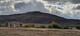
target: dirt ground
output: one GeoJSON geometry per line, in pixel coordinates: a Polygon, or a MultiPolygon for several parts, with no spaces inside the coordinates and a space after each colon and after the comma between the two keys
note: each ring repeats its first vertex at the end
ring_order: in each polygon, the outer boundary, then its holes
{"type": "Polygon", "coordinates": [[[65,29],[54,29],[42,28],[2,28],[4,27],[0,28],[0,36],[80,36],[80,30],[77,30],[67,29],[63,30],[65,29]]]}

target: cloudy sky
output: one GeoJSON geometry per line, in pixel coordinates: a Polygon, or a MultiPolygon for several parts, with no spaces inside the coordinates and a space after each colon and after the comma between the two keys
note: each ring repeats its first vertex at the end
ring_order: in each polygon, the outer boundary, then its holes
{"type": "Polygon", "coordinates": [[[14,14],[21,13],[25,13],[29,11],[41,11],[41,12],[53,14],[63,17],[70,19],[80,19],[80,0],[0,0],[0,15],[5,15],[14,14]]]}

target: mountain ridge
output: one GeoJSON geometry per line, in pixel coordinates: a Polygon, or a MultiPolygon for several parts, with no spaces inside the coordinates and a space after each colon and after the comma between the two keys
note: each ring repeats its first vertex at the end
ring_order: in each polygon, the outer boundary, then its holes
{"type": "Polygon", "coordinates": [[[46,13],[43,13],[39,11],[31,11],[31,12],[19,14],[7,15],[1,15],[0,18],[0,24],[6,23],[9,22],[14,22],[14,21],[26,23],[38,23],[45,24],[49,24],[53,22],[55,22],[59,24],[59,25],[63,25],[64,27],[64,25],[69,26],[67,25],[72,26],[73,26],[77,25],[75,26],[80,25],[80,20],[76,20],[72,19],[71,21],[71,19],[67,19],[59,16],[46,13]]]}

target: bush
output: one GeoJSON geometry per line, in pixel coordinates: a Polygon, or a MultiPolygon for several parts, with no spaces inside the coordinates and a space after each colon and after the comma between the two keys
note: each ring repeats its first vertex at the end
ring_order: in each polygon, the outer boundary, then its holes
{"type": "Polygon", "coordinates": [[[51,27],[56,28],[60,28],[60,26],[58,25],[54,25],[51,27]]]}
{"type": "Polygon", "coordinates": [[[1,28],[1,23],[0,26],[1,28]]]}
{"type": "Polygon", "coordinates": [[[48,27],[48,28],[52,28],[50,24],[48,27]]]}
{"type": "Polygon", "coordinates": [[[5,26],[8,27],[8,23],[6,23],[5,26]]]}
{"type": "Polygon", "coordinates": [[[24,26],[30,28],[36,27],[34,25],[34,24],[30,24],[28,25],[24,26]]]}
{"type": "Polygon", "coordinates": [[[76,29],[80,29],[80,26],[77,26],[76,29]]]}
{"type": "Polygon", "coordinates": [[[29,27],[27,25],[24,27],[29,27]]]}
{"type": "Polygon", "coordinates": [[[40,28],[47,28],[45,26],[41,25],[40,28]]]}
{"type": "Polygon", "coordinates": [[[52,22],[51,26],[49,26],[47,27],[54,28],[61,28],[57,23],[53,22],[52,22]]]}
{"type": "Polygon", "coordinates": [[[64,26],[63,29],[69,29],[69,26],[64,26]]]}
{"type": "Polygon", "coordinates": [[[49,25],[48,28],[62,28],[58,25],[56,24],[54,25],[49,25]]]}

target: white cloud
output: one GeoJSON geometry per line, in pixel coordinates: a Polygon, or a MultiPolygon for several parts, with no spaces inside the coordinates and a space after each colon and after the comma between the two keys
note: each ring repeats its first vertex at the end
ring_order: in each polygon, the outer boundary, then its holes
{"type": "MultiPolygon", "coordinates": [[[[0,15],[6,15],[11,14],[24,13],[30,11],[41,11],[47,13],[53,14],[67,18],[72,18],[76,19],[76,18],[79,19],[80,17],[79,15],[80,11],[80,10],[76,9],[73,8],[75,8],[80,5],[80,4],[74,4],[70,2],[69,2],[66,0],[68,2],[63,1],[51,2],[50,0],[51,3],[48,2],[50,1],[38,0],[0,0],[0,15]],[[77,17],[75,17],[75,16],[76,16],[77,17]]],[[[55,0],[55,1],[56,1],[57,0],[55,0]]]]}

